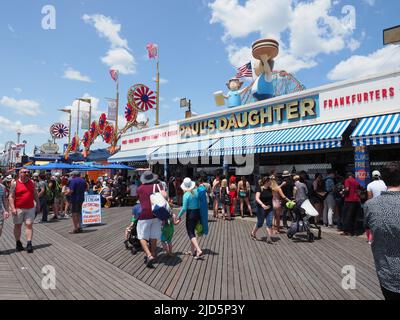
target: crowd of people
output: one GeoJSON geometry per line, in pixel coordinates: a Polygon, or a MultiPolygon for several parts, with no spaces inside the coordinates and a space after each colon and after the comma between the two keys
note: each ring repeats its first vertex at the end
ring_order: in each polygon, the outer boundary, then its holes
{"type": "Polygon", "coordinates": [[[257,221],[249,236],[254,240],[260,240],[257,236],[258,231],[265,223],[267,235],[266,242],[274,245],[273,237],[289,230],[290,210],[286,204],[290,202],[295,204],[294,210],[301,210],[301,204],[308,200],[319,214],[315,222],[330,228],[336,227],[341,236],[354,236],[361,227],[372,247],[379,280],[386,298],[391,299],[400,296],[399,280],[400,238],[400,210],[399,206],[400,182],[400,166],[396,163],[387,168],[384,180],[379,171],[372,171],[372,181],[366,188],[362,187],[350,171],[345,178],[331,170],[325,177],[317,173],[312,180],[306,172],[292,173],[285,171],[279,176],[276,171],[272,171],[254,183],[254,177],[239,177],[218,175],[212,176],[200,175],[192,179],[172,176],[168,181],[147,170],[141,176],[127,177],[117,173],[112,179],[106,176],[101,177],[95,182],[80,177],[80,173],[76,171],[69,175],[33,173],[31,180],[29,170],[23,168],[19,170],[17,177],[8,176],[0,177],[0,237],[4,220],[12,216],[14,224],[14,233],[17,251],[25,251],[32,253],[33,224],[37,215],[41,212],[41,222],[46,223],[49,218],[49,210],[53,212],[52,221],[71,215],[73,224],[72,234],[82,232],[81,213],[85,194],[100,194],[104,207],[128,205],[134,206],[132,222],[128,228],[129,233],[135,225],[140,244],[146,256],[146,265],[152,268],[157,260],[157,241],[161,240],[163,247],[168,255],[173,255],[173,247],[172,243],[174,227],[182,221],[182,217],[186,214],[186,228],[191,247],[186,253],[198,260],[204,259],[204,253],[199,244],[197,236],[208,233],[208,211],[211,210],[213,219],[233,220],[237,216],[256,215],[257,221]],[[154,211],[156,206],[163,207],[169,212],[168,216],[159,217],[154,211]],[[26,249],[21,242],[22,223],[25,223],[26,249]],[[175,204],[180,211],[176,214],[171,210],[175,204]]]}

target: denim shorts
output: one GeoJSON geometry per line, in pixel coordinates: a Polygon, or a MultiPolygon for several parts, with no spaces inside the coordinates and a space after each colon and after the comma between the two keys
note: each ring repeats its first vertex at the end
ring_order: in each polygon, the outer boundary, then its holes
{"type": "Polygon", "coordinates": [[[266,221],[266,225],[268,228],[272,228],[273,216],[273,210],[270,211],[266,210],[259,206],[257,206],[257,228],[261,228],[263,226],[264,222],[265,219],[266,221]]]}

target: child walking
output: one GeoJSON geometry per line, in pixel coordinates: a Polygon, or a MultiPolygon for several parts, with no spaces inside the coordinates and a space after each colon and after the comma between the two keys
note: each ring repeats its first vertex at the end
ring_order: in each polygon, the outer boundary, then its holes
{"type": "Polygon", "coordinates": [[[162,245],[164,249],[166,252],[167,256],[173,256],[173,252],[172,251],[173,247],[172,240],[174,232],[174,226],[176,223],[176,215],[172,214],[170,218],[164,221],[163,222],[161,239],[162,245]]]}

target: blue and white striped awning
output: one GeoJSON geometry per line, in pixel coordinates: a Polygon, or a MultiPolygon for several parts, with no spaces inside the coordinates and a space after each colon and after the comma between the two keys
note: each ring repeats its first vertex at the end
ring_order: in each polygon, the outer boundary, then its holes
{"type": "Polygon", "coordinates": [[[353,146],[383,145],[384,144],[395,144],[400,143],[400,113],[393,114],[366,118],[362,119],[350,137],[353,141],[353,146]]]}
{"type": "Polygon", "coordinates": [[[210,148],[209,153],[212,156],[238,154],[284,152],[336,148],[341,147],[342,136],[344,132],[350,124],[351,120],[294,128],[282,130],[271,131],[242,136],[223,138],[210,148]]]}
{"type": "Polygon", "coordinates": [[[181,158],[192,158],[207,155],[207,151],[209,147],[215,143],[218,139],[213,139],[209,140],[205,140],[192,142],[168,145],[162,147],[156,152],[151,155],[151,159],[154,160],[172,159],[181,158]]]}
{"type": "Polygon", "coordinates": [[[231,137],[226,137],[219,140],[209,149],[209,155],[212,156],[228,155],[239,154],[243,154],[247,148],[248,153],[255,149],[250,147],[254,145],[255,139],[255,135],[251,134],[249,135],[243,135],[231,137]]]}
{"type": "Polygon", "coordinates": [[[152,152],[154,152],[161,147],[148,147],[150,148],[136,149],[134,150],[120,151],[109,158],[108,157],[108,162],[111,163],[126,162],[143,161],[147,161],[149,158],[152,152]]]}

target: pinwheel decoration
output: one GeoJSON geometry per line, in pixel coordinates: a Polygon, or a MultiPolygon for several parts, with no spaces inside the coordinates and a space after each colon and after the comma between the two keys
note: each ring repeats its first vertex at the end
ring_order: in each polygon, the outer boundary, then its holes
{"type": "Polygon", "coordinates": [[[51,136],[55,139],[61,139],[67,137],[69,133],[69,128],[63,124],[61,123],[54,123],[50,128],[50,132],[51,136]]]}
{"type": "Polygon", "coordinates": [[[109,144],[110,143],[112,142],[114,135],[114,128],[113,126],[108,124],[104,129],[103,133],[102,134],[104,141],[109,144]]]}
{"type": "Polygon", "coordinates": [[[90,127],[89,131],[89,135],[91,140],[95,140],[97,138],[98,134],[98,125],[96,121],[93,121],[90,127]]]}
{"type": "Polygon", "coordinates": [[[99,119],[98,125],[99,133],[102,134],[107,124],[107,117],[105,113],[101,114],[101,115],[99,119]]]}
{"type": "Polygon", "coordinates": [[[76,152],[78,150],[79,144],[79,138],[78,136],[74,136],[72,139],[71,143],[71,147],[70,149],[71,151],[76,152]]]}
{"type": "Polygon", "coordinates": [[[149,110],[155,108],[156,104],[156,97],[155,93],[146,86],[142,84],[138,84],[131,87],[128,92],[128,102],[129,104],[140,112],[144,112],[149,110]]]}
{"type": "Polygon", "coordinates": [[[125,118],[127,121],[128,122],[135,122],[138,114],[138,110],[134,108],[128,103],[125,109],[125,118]]]}
{"type": "Polygon", "coordinates": [[[83,136],[82,141],[83,145],[86,149],[90,147],[91,143],[90,135],[89,131],[86,131],[83,136]]]}

